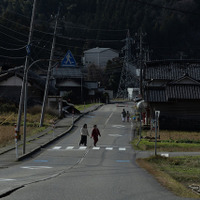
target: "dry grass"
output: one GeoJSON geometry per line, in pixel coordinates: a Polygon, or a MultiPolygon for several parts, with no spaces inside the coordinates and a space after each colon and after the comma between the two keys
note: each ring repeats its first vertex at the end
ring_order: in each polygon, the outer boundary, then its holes
{"type": "MultiPolygon", "coordinates": [[[[16,124],[18,115],[16,114],[18,113],[1,113],[0,118],[0,147],[3,147],[10,144],[14,143],[15,137],[15,129],[14,125],[16,124]]],[[[51,125],[53,121],[57,119],[56,113],[53,111],[52,110],[45,114],[44,121],[44,128],[39,128],[40,117],[41,107],[39,107],[37,106],[28,111],[27,116],[27,122],[26,120],[27,127],[26,131],[28,137],[36,133],[36,132],[40,132],[42,130],[46,127],[51,125]]],[[[20,134],[22,137],[23,133],[23,124],[24,116],[22,115],[21,121],[22,119],[20,130],[20,134]]]]}
{"type": "Polygon", "coordinates": [[[187,198],[200,198],[200,196],[196,194],[190,190],[182,184],[174,179],[167,173],[165,171],[161,171],[161,170],[157,164],[148,162],[144,159],[138,159],[137,162],[139,165],[141,167],[145,169],[157,179],[159,183],[165,187],[169,189],[168,190],[172,191],[175,195],[187,198]]]}
{"type": "MultiPolygon", "coordinates": [[[[14,126],[0,126],[0,147],[5,147],[7,145],[14,144],[15,140],[15,133],[14,126]]],[[[35,129],[36,129],[38,128],[28,127],[27,128],[27,136],[31,136],[35,129]]],[[[23,133],[22,128],[21,126],[21,130],[20,132],[21,134],[22,132],[21,137],[23,133]]]]}
{"type": "MultiPolygon", "coordinates": [[[[163,140],[172,140],[176,141],[183,140],[199,140],[200,142],[200,132],[195,132],[179,131],[172,131],[164,130],[160,130],[158,134],[159,136],[160,134],[160,139],[163,140]]],[[[155,137],[155,131],[146,131],[144,134],[148,136],[152,136],[155,137]]]]}

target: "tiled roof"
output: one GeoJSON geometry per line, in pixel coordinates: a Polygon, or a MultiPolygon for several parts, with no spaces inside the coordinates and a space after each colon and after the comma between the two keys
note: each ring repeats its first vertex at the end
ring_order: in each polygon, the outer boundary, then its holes
{"type": "Polygon", "coordinates": [[[166,102],[176,100],[200,100],[200,62],[194,62],[184,61],[171,61],[155,62],[151,62],[147,63],[144,69],[144,82],[148,83],[144,90],[144,97],[145,101],[152,102],[166,102]],[[147,85],[154,82],[157,86],[147,85]]]}
{"type": "Polygon", "coordinates": [[[151,87],[153,88],[148,88],[148,90],[145,90],[144,95],[144,97],[145,101],[150,102],[165,102],[167,101],[166,96],[165,88],[157,88],[151,87]]]}
{"type": "Polygon", "coordinates": [[[152,102],[167,102],[171,100],[200,100],[200,85],[186,85],[180,84],[182,85],[168,85],[165,87],[157,88],[159,87],[148,87],[144,92],[144,97],[145,101],[152,102]]]}
{"type": "Polygon", "coordinates": [[[180,62],[175,62],[169,61],[171,62],[159,62],[155,64],[150,63],[147,63],[144,69],[144,79],[151,80],[151,79],[166,80],[175,80],[181,77],[185,74],[187,74],[191,77],[196,80],[200,80],[200,63],[192,63],[184,62],[186,63],[180,62]]]}
{"type": "Polygon", "coordinates": [[[200,100],[200,86],[198,85],[170,85],[166,88],[166,92],[168,99],[176,99],[193,100],[200,100]]]}
{"type": "Polygon", "coordinates": [[[76,67],[61,67],[53,69],[52,75],[56,78],[81,78],[83,76],[80,68],[76,67]]]}

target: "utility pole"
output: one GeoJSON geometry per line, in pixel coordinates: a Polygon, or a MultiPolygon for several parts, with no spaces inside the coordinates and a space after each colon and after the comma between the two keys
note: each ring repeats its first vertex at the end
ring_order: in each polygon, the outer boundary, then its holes
{"type": "MultiPolygon", "coordinates": [[[[35,13],[36,4],[36,0],[34,0],[32,11],[31,23],[30,24],[29,37],[27,47],[27,53],[25,63],[24,69],[24,73],[22,85],[20,98],[18,114],[17,126],[16,128],[18,133],[20,130],[21,119],[22,111],[22,106],[23,102],[25,103],[24,106],[24,110],[26,110],[25,96],[27,95],[27,70],[29,63],[29,58],[30,48],[33,32],[34,19],[35,13]]],[[[24,145],[23,150],[23,154],[25,154],[25,146],[26,140],[25,142],[26,136],[26,128],[24,128],[24,141],[23,139],[24,145]]],[[[24,127],[26,127],[26,113],[24,116],[24,127]]]]}
{"type": "Polygon", "coordinates": [[[40,127],[44,126],[43,125],[44,117],[45,108],[48,94],[49,86],[49,82],[52,66],[52,61],[54,54],[55,45],[56,41],[56,36],[57,28],[58,20],[60,11],[60,7],[59,5],[58,12],[56,18],[55,26],[54,31],[53,40],[52,45],[50,58],[49,63],[47,75],[46,81],[44,94],[43,101],[42,109],[41,114],[40,123],[40,127]]]}
{"type": "Polygon", "coordinates": [[[126,39],[125,40],[126,43],[124,48],[122,50],[126,51],[125,52],[124,60],[122,69],[120,79],[120,81],[117,94],[117,98],[119,97],[126,98],[127,96],[127,90],[128,86],[134,82],[133,77],[133,70],[131,70],[131,67],[135,67],[131,64],[132,60],[132,55],[131,48],[133,41],[133,40],[130,36],[129,30],[128,30],[126,39]]]}

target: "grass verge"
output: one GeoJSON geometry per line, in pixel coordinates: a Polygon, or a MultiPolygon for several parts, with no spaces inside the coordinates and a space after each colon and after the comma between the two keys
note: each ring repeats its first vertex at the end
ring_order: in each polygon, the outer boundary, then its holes
{"type": "Polygon", "coordinates": [[[137,159],[137,163],[143,168],[145,169],[155,177],[163,186],[167,188],[175,194],[175,195],[187,198],[200,198],[200,195],[199,195],[195,193],[190,189],[189,190],[189,185],[194,184],[200,185],[199,174],[200,176],[200,157],[185,157],[167,158],[159,156],[154,156],[149,158],[143,159],[137,159]]]}
{"type": "MultiPolygon", "coordinates": [[[[200,144],[198,143],[180,143],[175,141],[171,142],[163,141],[158,141],[157,144],[157,149],[158,151],[175,152],[196,152],[200,151],[200,144]]],[[[134,149],[139,150],[148,151],[153,151],[155,148],[155,140],[153,140],[141,139],[141,140],[137,146],[139,139],[134,139],[133,142],[134,149]]]]}
{"type": "Polygon", "coordinates": [[[80,111],[84,111],[83,110],[93,106],[94,105],[99,105],[96,103],[91,104],[79,105],[77,105],[73,106],[80,111]]]}

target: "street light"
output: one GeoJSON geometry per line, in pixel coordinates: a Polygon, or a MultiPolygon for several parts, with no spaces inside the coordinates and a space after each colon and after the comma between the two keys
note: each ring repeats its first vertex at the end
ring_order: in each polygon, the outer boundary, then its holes
{"type": "MultiPolygon", "coordinates": [[[[28,66],[26,72],[25,70],[25,75],[24,80],[25,78],[24,82],[25,80],[24,95],[24,129],[23,144],[23,154],[25,154],[26,146],[26,126],[27,110],[27,98],[28,94],[27,96],[28,92],[27,90],[28,80],[28,72],[31,67],[38,62],[45,61],[53,61],[49,59],[40,59],[38,60],[37,60],[32,63],[30,63],[32,64],[28,66]]],[[[47,87],[45,87],[45,89],[44,93],[46,93],[47,87]]],[[[52,68],[56,66],[58,65],[54,65],[52,68]]]]}
{"type": "MultiPolygon", "coordinates": [[[[23,131],[24,129],[23,142],[23,154],[25,154],[26,148],[26,126],[27,110],[27,98],[28,94],[27,96],[28,90],[27,92],[28,78],[28,72],[31,67],[38,62],[43,61],[47,61],[50,59],[41,59],[37,60],[32,63],[27,67],[24,74],[25,74],[24,79],[25,86],[24,89],[24,127],[23,131]]],[[[19,114],[21,112],[20,110],[19,114]]]]}

